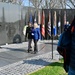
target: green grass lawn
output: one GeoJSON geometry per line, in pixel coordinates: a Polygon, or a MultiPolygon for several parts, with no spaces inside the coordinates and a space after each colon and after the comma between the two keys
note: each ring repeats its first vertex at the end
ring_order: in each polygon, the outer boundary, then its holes
{"type": "Polygon", "coordinates": [[[63,63],[62,60],[58,62],[55,62],[43,68],[42,69],[28,75],[66,75],[68,74],[64,71],[63,67],[63,63]]]}

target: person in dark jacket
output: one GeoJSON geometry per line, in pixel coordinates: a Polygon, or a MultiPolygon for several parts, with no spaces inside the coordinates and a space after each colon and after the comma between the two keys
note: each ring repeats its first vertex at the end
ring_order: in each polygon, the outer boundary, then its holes
{"type": "Polygon", "coordinates": [[[70,59],[70,63],[69,68],[68,75],[75,75],[75,16],[74,18],[71,25],[72,25],[71,32],[72,33],[71,36],[71,46],[70,59]]]}
{"type": "Polygon", "coordinates": [[[26,36],[24,36],[28,38],[28,52],[31,51],[32,45],[31,47],[32,39],[32,34],[31,36],[32,28],[32,23],[29,22],[28,27],[26,29],[26,36]]]}
{"type": "Polygon", "coordinates": [[[64,31],[66,31],[70,25],[68,21],[67,21],[65,25],[64,26],[64,31]]]}
{"type": "Polygon", "coordinates": [[[34,42],[34,53],[36,54],[38,51],[37,43],[40,38],[40,28],[39,28],[37,23],[34,23],[34,27],[32,31],[32,34],[34,42]]]}

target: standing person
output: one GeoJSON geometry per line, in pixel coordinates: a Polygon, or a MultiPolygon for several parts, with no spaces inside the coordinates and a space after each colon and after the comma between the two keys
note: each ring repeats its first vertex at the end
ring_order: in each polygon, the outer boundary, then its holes
{"type": "MultiPolygon", "coordinates": [[[[65,35],[62,35],[66,37],[63,37],[65,39],[64,41],[62,40],[62,36],[61,37],[59,40],[58,46],[60,45],[60,47],[58,47],[58,49],[57,49],[60,55],[62,55],[64,57],[64,60],[66,60],[68,64],[69,63],[68,66],[66,66],[66,68],[68,72],[68,75],[75,75],[75,16],[71,24],[67,30],[64,31],[69,33],[66,34],[65,35]],[[63,47],[61,46],[62,43],[64,44],[63,46],[65,47],[63,47]],[[67,55],[69,55],[68,58],[67,55]],[[70,59],[67,61],[67,59],[70,59]],[[66,36],[67,34],[68,36],[66,36]],[[68,70],[68,68],[70,69],[68,70]],[[64,48],[66,48],[64,49],[64,48]],[[66,58],[66,59],[65,59],[66,58]]],[[[65,61],[64,62],[65,62],[65,61]]],[[[65,66],[64,66],[65,67],[65,66]]]]}
{"type": "Polygon", "coordinates": [[[70,59],[70,63],[69,68],[68,75],[75,75],[75,16],[74,18],[71,25],[72,26],[71,31],[71,46],[70,59]]]}
{"type": "Polygon", "coordinates": [[[64,26],[64,31],[66,31],[70,25],[68,21],[67,21],[65,25],[64,26]]]}
{"type": "Polygon", "coordinates": [[[39,28],[37,23],[34,23],[34,29],[32,30],[32,34],[34,42],[34,53],[36,54],[38,52],[38,48],[37,43],[40,38],[40,28],[39,28]]]}
{"type": "Polygon", "coordinates": [[[25,41],[27,41],[26,36],[26,30],[28,26],[29,25],[25,25],[23,29],[23,33],[25,37],[25,39],[24,37],[25,41]]]}
{"type": "Polygon", "coordinates": [[[31,36],[32,28],[32,22],[31,24],[29,21],[28,26],[26,29],[26,36],[24,37],[28,38],[28,54],[29,52],[30,50],[31,52],[32,45],[31,47],[32,39],[32,34],[31,36]]]}

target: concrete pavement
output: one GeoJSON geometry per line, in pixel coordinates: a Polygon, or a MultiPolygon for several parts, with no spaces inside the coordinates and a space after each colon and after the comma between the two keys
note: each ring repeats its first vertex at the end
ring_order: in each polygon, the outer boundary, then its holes
{"type": "MultiPolygon", "coordinates": [[[[53,60],[52,57],[52,50],[51,52],[52,48],[51,50],[52,45],[51,47],[51,41],[39,41],[38,44],[39,52],[36,54],[32,53],[34,52],[32,51],[29,53],[27,53],[27,42],[25,42],[18,44],[13,44],[0,46],[2,47],[0,50],[0,75],[27,75],[27,74],[32,72],[45,66],[51,63],[52,62],[57,61],[59,59],[59,55],[57,51],[56,52],[57,41],[54,41],[54,44],[53,51],[54,49],[53,54],[53,60]]],[[[33,47],[33,44],[32,45],[33,47]]]]}

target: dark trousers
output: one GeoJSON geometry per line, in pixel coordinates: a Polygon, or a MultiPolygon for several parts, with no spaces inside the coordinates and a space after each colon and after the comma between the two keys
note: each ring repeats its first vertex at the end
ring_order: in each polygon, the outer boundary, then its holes
{"type": "Polygon", "coordinates": [[[37,44],[38,40],[34,40],[34,52],[37,52],[38,51],[38,47],[37,44]]]}
{"type": "Polygon", "coordinates": [[[32,41],[32,39],[28,39],[28,50],[30,50],[32,41]]]}

